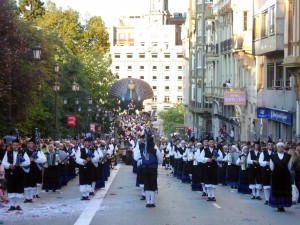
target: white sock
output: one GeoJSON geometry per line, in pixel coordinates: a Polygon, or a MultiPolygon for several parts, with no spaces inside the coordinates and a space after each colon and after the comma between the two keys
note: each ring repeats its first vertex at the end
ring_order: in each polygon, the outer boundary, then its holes
{"type": "Polygon", "coordinates": [[[145,193],[144,188],[141,188],[141,192],[142,196],[145,196],[145,193]]]}
{"type": "Polygon", "coordinates": [[[42,185],[41,184],[37,184],[36,191],[35,189],[35,194],[33,195],[39,195],[40,191],[41,191],[41,187],[42,185]]]}
{"type": "Polygon", "coordinates": [[[150,204],[154,204],[154,200],[155,192],[153,191],[149,191],[150,193],[150,204]]]}
{"type": "Polygon", "coordinates": [[[146,201],[147,204],[151,204],[151,198],[150,191],[145,191],[146,201]]]}
{"type": "Polygon", "coordinates": [[[17,205],[21,206],[22,200],[22,198],[17,198],[16,196],[15,201],[15,206],[19,206],[17,205]]]}
{"type": "Polygon", "coordinates": [[[96,182],[92,182],[91,188],[91,192],[94,192],[95,190],[96,182]]]}
{"type": "Polygon", "coordinates": [[[26,199],[30,199],[30,189],[25,189],[24,191],[24,195],[26,199]]]}
{"type": "Polygon", "coordinates": [[[252,195],[255,197],[256,194],[255,189],[254,187],[252,190],[252,195]]]}
{"type": "Polygon", "coordinates": [[[256,197],[260,196],[260,190],[258,189],[256,189],[256,197]]]}
{"type": "Polygon", "coordinates": [[[207,192],[205,185],[206,184],[202,184],[202,188],[204,193],[208,193],[207,192]]]}
{"type": "Polygon", "coordinates": [[[211,188],[211,197],[215,197],[215,191],[216,189],[215,188],[211,188]]]}
{"type": "Polygon", "coordinates": [[[32,187],[29,191],[28,199],[33,199],[34,192],[35,194],[36,192],[36,188],[33,189],[32,187]]]}
{"type": "Polygon", "coordinates": [[[270,193],[270,189],[268,188],[266,189],[264,189],[264,194],[266,202],[267,201],[269,201],[270,193]]]}
{"type": "Polygon", "coordinates": [[[213,188],[207,187],[206,190],[208,197],[211,198],[212,196],[212,190],[211,189],[213,188]]]}

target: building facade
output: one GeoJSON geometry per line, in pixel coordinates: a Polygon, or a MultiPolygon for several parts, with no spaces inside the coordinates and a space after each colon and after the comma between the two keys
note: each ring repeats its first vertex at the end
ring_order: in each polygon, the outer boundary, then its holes
{"type": "Polygon", "coordinates": [[[107,28],[110,40],[110,52],[112,59],[112,64],[111,68],[112,72],[118,75],[119,79],[132,77],[143,80],[150,84],[154,92],[153,99],[144,101],[144,107],[145,111],[157,112],[169,108],[174,104],[183,102],[183,82],[184,78],[183,67],[183,56],[181,34],[181,26],[185,21],[185,17],[180,13],[175,13],[171,16],[168,10],[168,0],[150,0],[150,10],[148,14],[137,16],[132,16],[121,18],[118,26],[107,28]]]}
{"type": "MultiPolygon", "coordinates": [[[[299,48],[297,44],[299,39],[299,28],[295,29],[294,23],[299,23],[299,18],[293,12],[293,18],[287,16],[289,9],[285,0],[259,0],[255,1],[221,0],[208,1],[202,0],[189,3],[196,5],[189,7],[195,9],[195,18],[188,17],[196,22],[189,28],[197,33],[189,38],[191,50],[189,56],[190,64],[188,86],[190,90],[186,110],[186,117],[193,117],[193,121],[186,119],[187,126],[191,126],[200,138],[205,133],[209,133],[215,137],[229,140],[231,135],[233,140],[249,140],[258,139],[265,140],[269,135],[274,139],[292,140],[296,133],[296,127],[293,122],[297,119],[296,114],[296,97],[292,73],[287,67],[296,73],[299,64],[288,64],[292,56],[292,62],[299,60],[299,48]],[[294,38],[292,44],[284,44],[284,29],[282,29],[288,21],[292,22],[297,34],[290,34],[294,38]],[[290,49],[285,50],[283,46],[293,48],[293,56],[289,53],[290,49]]],[[[298,8],[293,5],[293,10],[298,12],[298,8]]],[[[298,1],[290,1],[296,5],[298,1]]]]}

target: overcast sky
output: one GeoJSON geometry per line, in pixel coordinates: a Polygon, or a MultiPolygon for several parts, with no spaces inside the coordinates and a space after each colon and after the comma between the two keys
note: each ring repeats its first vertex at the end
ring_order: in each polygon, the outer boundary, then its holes
{"type": "MultiPolygon", "coordinates": [[[[106,26],[108,26],[116,23],[117,19],[122,16],[133,15],[140,15],[145,13],[149,11],[150,5],[150,0],[50,0],[53,2],[59,7],[66,8],[70,7],[80,13],[82,17],[89,16],[95,16],[93,15],[101,16],[104,21],[106,26]]],[[[169,9],[170,13],[177,12],[187,12],[189,0],[169,0],[169,9]]],[[[41,0],[45,2],[48,0],[41,0]]]]}

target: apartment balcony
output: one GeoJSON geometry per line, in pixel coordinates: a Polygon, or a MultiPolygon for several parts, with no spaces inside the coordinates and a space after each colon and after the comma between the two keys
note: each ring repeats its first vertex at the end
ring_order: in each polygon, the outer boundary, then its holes
{"type": "Polygon", "coordinates": [[[211,43],[212,44],[207,44],[206,47],[206,56],[209,57],[214,57],[218,56],[219,50],[219,44],[215,44],[211,43]]]}
{"type": "Polygon", "coordinates": [[[213,7],[212,5],[206,5],[205,10],[205,19],[215,19],[215,16],[217,15],[214,14],[213,7]]]}
{"type": "Polygon", "coordinates": [[[227,52],[232,50],[233,46],[233,38],[231,38],[226,40],[225,40],[220,43],[220,52],[222,53],[227,52]]]}
{"type": "Polygon", "coordinates": [[[239,88],[235,87],[205,87],[205,93],[204,91],[205,98],[206,98],[210,101],[214,99],[224,99],[224,94],[225,92],[236,91],[243,91],[239,88]]]}
{"type": "Polygon", "coordinates": [[[219,0],[216,4],[218,10],[218,14],[221,15],[225,15],[231,12],[232,10],[231,4],[231,0],[219,0]]]}
{"type": "Polygon", "coordinates": [[[191,100],[190,99],[188,109],[193,113],[206,114],[210,114],[212,110],[212,104],[210,103],[204,103],[204,108],[201,107],[201,103],[197,101],[191,100]]]}

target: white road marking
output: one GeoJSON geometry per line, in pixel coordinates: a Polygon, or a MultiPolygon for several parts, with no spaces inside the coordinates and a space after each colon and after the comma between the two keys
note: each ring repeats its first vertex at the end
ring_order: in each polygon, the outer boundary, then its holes
{"type": "Polygon", "coordinates": [[[212,203],[212,205],[213,205],[218,209],[220,209],[223,208],[216,203],[212,203]]]}
{"type": "Polygon", "coordinates": [[[120,168],[120,165],[116,165],[114,170],[112,170],[110,176],[108,180],[105,184],[105,189],[97,191],[97,192],[94,197],[90,200],[90,202],[86,207],[82,213],[79,217],[74,225],[89,225],[98,209],[99,209],[105,196],[111,185],[117,173],[120,168]]]}

